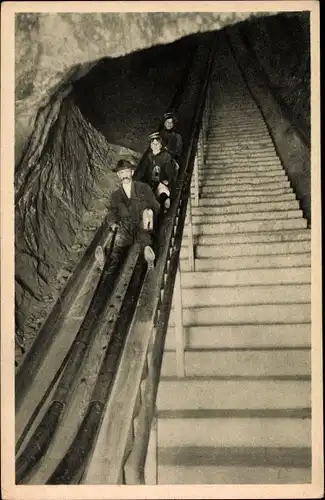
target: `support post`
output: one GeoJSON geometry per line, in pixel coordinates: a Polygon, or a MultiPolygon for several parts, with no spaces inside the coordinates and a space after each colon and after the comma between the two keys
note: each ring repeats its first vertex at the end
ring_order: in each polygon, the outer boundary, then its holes
{"type": "Polygon", "coordinates": [[[189,270],[191,271],[195,271],[194,247],[193,238],[192,214],[191,200],[190,196],[188,200],[187,211],[187,216],[188,238],[188,248],[189,270]]]}
{"type": "Polygon", "coordinates": [[[194,205],[197,206],[199,205],[199,175],[198,154],[196,154],[194,162],[194,205]]]}
{"type": "Polygon", "coordinates": [[[203,167],[204,165],[205,157],[204,142],[204,128],[202,127],[199,135],[198,148],[198,157],[200,158],[200,162],[199,167],[203,167]]]}
{"type": "Polygon", "coordinates": [[[175,337],[176,359],[176,369],[178,377],[185,377],[184,347],[183,319],[182,308],[182,299],[181,280],[180,265],[178,262],[178,269],[176,275],[174,291],[175,318],[175,337]]]}
{"type": "Polygon", "coordinates": [[[210,121],[210,99],[211,87],[211,83],[209,82],[208,84],[206,97],[205,101],[204,114],[204,135],[207,140],[210,121]]]}
{"type": "Polygon", "coordinates": [[[145,466],[145,484],[150,485],[157,485],[158,483],[158,429],[157,409],[155,406],[152,422],[149,441],[148,445],[147,456],[145,466]]]}

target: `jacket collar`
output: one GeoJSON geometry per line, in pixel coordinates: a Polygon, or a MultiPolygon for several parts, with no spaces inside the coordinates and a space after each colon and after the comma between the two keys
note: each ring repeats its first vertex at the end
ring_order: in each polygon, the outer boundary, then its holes
{"type": "Polygon", "coordinates": [[[130,198],[128,198],[124,190],[122,185],[120,183],[119,188],[121,193],[124,201],[128,204],[130,203],[131,199],[136,197],[137,195],[136,190],[136,186],[133,180],[131,182],[131,194],[130,198]]]}

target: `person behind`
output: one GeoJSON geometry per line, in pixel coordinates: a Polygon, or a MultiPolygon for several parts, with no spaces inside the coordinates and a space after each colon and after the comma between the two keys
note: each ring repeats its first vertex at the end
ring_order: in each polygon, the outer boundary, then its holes
{"type": "MultiPolygon", "coordinates": [[[[108,222],[112,229],[116,231],[115,242],[109,258],[110,264],[107,272],[112,275],[112,285],[119,267],[126,256],[128,250],[133,243],[140,243],[141,249],[144,253],[144,257],[148,264],[149,269],[153,268],[154,264],[155,254],[151,246],[155,220],[159,214],[160,206],[148,184],[132,180],[133,166],[128,160],[122,159],[117,162],[116,168],[113,170],[117,173],[119,180],[119,187],[112,193],[110,205],[107,216],[108,222]]],[[[96,248],[95,256],[100,268],[104,268],[105,255],[103,248],[100,246],[96,248]]]]}
{"type": "Polygon", "coordinates": [[[174,198],[176,189],[176,180],[177,174],[172,156],[163,146],[161,137],[158,131],[149,135],[149,149],[140,162],[137,177],[140,180],[147,183],[155,194],[161,206],[162,211],[170,209],[171,200],[174,198]]]}
{"type": "Polygon", "coordinates": [[[180,134],[176,132],[176,124],[177,120],[175,114],[171,112],[164,115],[162,124],[160,128],[160,134],[162,138],[163,145],[176,161],[179,169],[180,161],[183,149],[183,143],[182,138],[180,134]]]}

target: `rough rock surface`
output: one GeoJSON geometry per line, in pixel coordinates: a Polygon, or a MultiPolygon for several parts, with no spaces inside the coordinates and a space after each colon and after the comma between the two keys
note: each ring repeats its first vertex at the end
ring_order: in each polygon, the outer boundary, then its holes
{"type": "MultiPolygon", "coordinates": [[[[49,99],[64,82],[75,80],[88,71],[91,66],[102,58],[122,56],[137,50],[156,45],[169,43],[189,34],[217,30],[248,18],[256,14],[248,12],[208,13],[158,13],[58,13],[54,14],[40,13],[21,13],[16,15],[15,65],[16,81],[16,138],[15,143],[16,161],[19,160],[34,126],[35,118],[39,108],[47,104],[49,99]]],[[[264,15],[260,11],[259,16],[264,15]]]]}
{"type": "Polygon", "coordinates": [[[310,132],[310,47],[309,14],[304,13],[289,16],[279,15],[243,23],[240,27],[240,32],[249,43],[267,79],[269,86],[278,99],[281,105],[286,107],[291,122],[296,126],[308,137],[310,132]]]}

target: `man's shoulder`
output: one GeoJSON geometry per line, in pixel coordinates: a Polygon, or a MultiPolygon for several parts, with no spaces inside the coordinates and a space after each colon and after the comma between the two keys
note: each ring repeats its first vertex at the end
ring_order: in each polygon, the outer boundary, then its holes
{"type": "Polygon", "coordinates": [[[118,186],[112,191],[111,196],[111,200],[115,201],[119,200],[122,194],[120,186],[118,186]]]}
{"type": "Polygon", "coordinates": [[[138,193],[146,193],[150,191],[151,189],[148,184],[144,183],[140,181],[134,181],[134,185],[135,189],[138,193]]]}
{"type": "Polygon", "coordinates": [[[161,158],[165,161],[173,159],[172,158],[171,154],[165,149],[159,154],[161,154],[161,158]]]}

